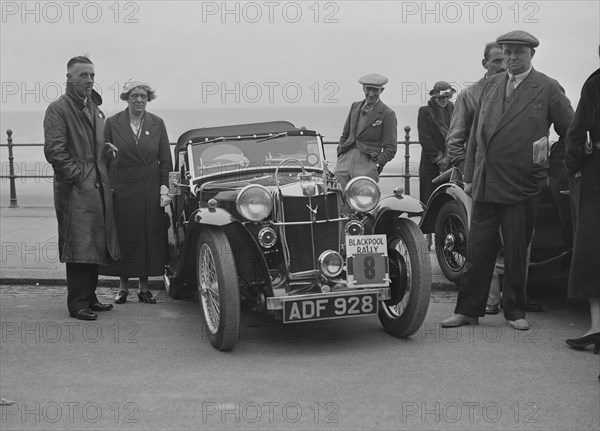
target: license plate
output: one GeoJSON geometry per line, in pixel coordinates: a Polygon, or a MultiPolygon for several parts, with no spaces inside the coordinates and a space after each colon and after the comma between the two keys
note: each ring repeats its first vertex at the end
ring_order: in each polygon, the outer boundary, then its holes
{"type": "Polygon", "coordinates": [[[317,296],[314,298],[305,297],[296,299],[283,299],[283,322],[287,323],[305,321],[311,321],[377,314],[378,310],[378,297],[376,292],[363,293],[355,292],[346,294],[342,294],[335,296],[317,296]]]}
{"type": "Polygon", "coordinates": [[[387,240],[385,235],[363,235],[359,236],[346,236],[346,243],[347,267],[347,283],[349,287],[387,287],[389,284],[389,272],[387,248],[387,240]]]}

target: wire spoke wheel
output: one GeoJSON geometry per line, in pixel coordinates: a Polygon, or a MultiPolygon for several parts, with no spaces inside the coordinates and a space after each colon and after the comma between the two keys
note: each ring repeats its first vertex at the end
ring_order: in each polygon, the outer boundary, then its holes
{"type": "Polygon", "coordinates": [[[229,242],[226,236],[221,230],[214,228],[204,228],[199,236],[197,251],[197,284],[200,302],[202,307],[206,332],[212,345],[219,350],[230,350],[238,340],[240,316],[240,302],[239,289],[237,281],[237,270],[229,242]]]}

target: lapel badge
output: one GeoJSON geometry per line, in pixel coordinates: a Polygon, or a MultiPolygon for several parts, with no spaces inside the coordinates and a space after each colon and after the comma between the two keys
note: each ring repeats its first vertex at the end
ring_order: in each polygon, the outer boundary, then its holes
{"type": "Polygon", "coordinates": [[[381,125],[383,121],[382,120],[379,120],[375,121],[372,125],[373,127],[381,125]]]}
{"type": "Polygon", "coordinates": [[[100,113],[99,112],[98,116],[101,120],[103,117],[104,116],[100,113]]]}
{"type": "Polygon", "coordinates": [[[148,137],[149,134],[149,131],[146,130],[145,133],[148,137]]]}

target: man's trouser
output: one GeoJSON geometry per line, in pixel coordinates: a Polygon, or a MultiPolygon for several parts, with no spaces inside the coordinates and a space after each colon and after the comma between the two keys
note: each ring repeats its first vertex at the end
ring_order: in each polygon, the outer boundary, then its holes
{"type": "Polygon", "coordinates": [[[342,190],[344,190],[348,182],[353,178],[360,176],[366,176],[371,178],[378,182],[379,178],[376,163],[371,157],[371,156],[361,151],[355,147],[352,148],[340,155],[337,160],[337,165],[335,174],[340,184],[342,190]]]}

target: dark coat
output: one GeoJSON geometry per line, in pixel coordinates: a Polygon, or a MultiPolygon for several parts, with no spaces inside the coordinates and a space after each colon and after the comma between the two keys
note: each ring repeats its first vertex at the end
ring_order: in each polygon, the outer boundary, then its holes
{"type": "Polygon", "coordinates": [[[113,206],[106,163],[106,155],[103,134],[104,116],[97,105],[101,104],[101,99],[97,93],[93,94],[87,107],[71,85],[67,85],[67,92],[47,108],[44,120],[44,131],[45,139],[44,150],[47,161],[52,164],[54,172],[54,200],[58,223],[59,256],[61,262],[97,264],[105,264],[120,257],[117,235],[113,214],[113,206]]]}
{"type": "Polygon", "coordinates": [[[562,140],[573,117],[573,109],[559,82],[533,69],[513,92],[512,101],[504,112],[503,100],[509,73],[502,73],[489,77],[483,87],[479,110],[476,114],[473,125],[475,129],[470,135],[465,162],[464,182],[473,182],[473,199],[482,202],[505,204],[517,204],[538,195],[548,182],[549,156],[549,142],[537,144],[534,152],[534,142],[548,136],[551,123],[562,140]]]}
{"type": "Polygon", "coordinates": [[[600,148],[594,148],[591,154],[585,154],[584,147],[589,132],[591,141],[600,145],[600,68],[587,80],[582,89],[581,96],[574,119],[567,132],[565,162],[568,172],[573,176],[578,170],[582,174],[577,177],[571,177],[570,187],[574,222],[574,246],[569,281],[568,296],[572,298],[588,299],[600,297],[600,148]]]}
{"type": "MultiPolygon", "coordinates": [[[[440,174],[439,166],[432,161],[437,159],[439,155],[445,155],[445,143],[447,132],[444,135],[433,118],[430,105],[420,107],[417,120],[419,142],[422,149],[419,170],[420,200],[425,204],[437,186],[432,183],[432,180],[440,174]]],[[[449,102],[442,110],[443,114],[443,119],[446,129],[449,127],[454,108],[453,104],[449,102]]]]}
{"type": "Polygon", "coordinates": [[[397,121],[395,112],[380,100],[378,100],[367,117],[363,127],[357,131],[357,127],[361,108],[363,101],[353,102],[344,126],[337,150],[338,157],[345,152],[355,143],[357,148],[364,153],[369,154],[380,166],[380,171],[383,166],[394,158],[397,150],[397,121]]]}
{"type": "Polygon", "coordinates": [[[165,258],[165,216],[164,209],[160,207],[160,185],[168,186],[168,177],[172,167],[172,159],[166,127],[162,119],[146,111],[138,144],[130,125],[128,110],[127,109],[107,119],[104,131],[105,140],[114,144],[119,150],[116,158],[110,163],[109,170],[115,206],[114,210],[119,240],[123,257],[118,263],[101,269],[102,274],[131,277],[163,275],[165,258]]]}

